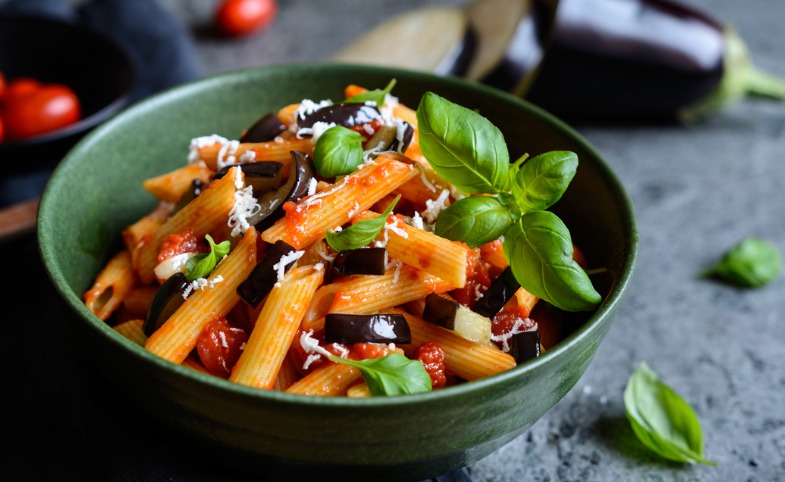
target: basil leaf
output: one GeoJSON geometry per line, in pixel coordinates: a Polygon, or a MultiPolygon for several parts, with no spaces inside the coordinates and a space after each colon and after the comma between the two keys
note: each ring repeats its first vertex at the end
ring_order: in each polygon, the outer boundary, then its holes
{"type": "Polygon", "coordinates": [[[358,368],[362,373],[372,395],[399,395],[432,391],[431,378],[422,363],[416,360],[412,360],[398,353],[393,353],[380,358],[357,360],[353,360],[330,356],[332,361],[358,368]]]}
{"type": "Polygon", "coordinates": [[[713,465],[717,464],[704,458],[703,440],[699,420],[690,406],[682,397],[661,381],[645,362],[642,362],[630,377],[624,392],[624,402],[627,416],[638,439],[647,447],[662,457],[673,461],[713,465]]]}
{"type": "Polygon", "coordinates": [[[704,277],[712,276],[741,287],[760,287],[772,281],[779,275],[782,265],[781,256],[776,246],[762,239],[748,237],[739,242],[726,252],[722,259],[714,266],[698,275],[704,277]]]}
{"type": "Polygon", "coordinates": [[[363,104],[369,101],[375,103],[377,107],[383,105],[387,94],[391,92],[396,83],[396,79],[392,79],[383,90],[376,89],[374,90],[369,90],[346,99],[343,103],[361,103],[363,104]]]}
{"type": "Polygon", "coordinates": [[[357,132],[342,126],[333,126],[324,132],[318,139],[314,148],[313,159],[316,170],[322,177],[330,178],[351,173],[363,162],[363,150],[362,146],[363,136],[357,132]]]}
{"type": "Polygon", "coordinates": [[[349,227],[338,232],[328,231],[326,234],[326,240],[329,246],[336,251],[341,252],[360,248],[369,244],[376,238],[384,227],[388,216],[401,197],[399,194],[388,207],[380,216],[358,222],[349,227]]]}
{"type": "Polygon", "coordinates": [[[431,166],[437,173],[460,190],[470,194],[481,193],[495,193],[509,190],[509,156],[502,133],[488,119],[473,111],[453,103],[432,92],[425,92],[416,111],[420,147],[431,166]]]}
{"type": "Polygon", "coordinates": [[[439,213],[435,227],[435,234],[454,241],[461,241],[472,247],[476,247],[499,238],[509,227],[514,221],[505,207],[496,197],[488,196],[474,196],[460,199],[439,213]]]}
{"type": "Polygon", "coordinates": [[[556,215],[548,211],[532,211],[522,215],[520,219],[507,230],[504,235],[503,248],[516,280],[529,292],[565,311],[585,311],[594,309],[602,301],[602,297],[594,288],[587,274],[573,259],[573,246],[568,229],[556,215]]]}
{"type": "Polygon", "coordinates": [[[561,198],[575,174],[578,166],[578,158],[575,153],[567,151],[551,151],[539,155],[524,162],[521,167],[514,165],[510,167],[515,173],[512,183],[512,193],[521,210],[525,212],[530,211],[545,210],[561,198]]]}
{"type": "Polygon", "coordinates": [[[221,259],[229,253],[231,246],[230,241],[226,240],[216,246],[211,236],[208,233],[205,237],[210,245],[210,252],[206,254],[202,253],[195,255],[188,259],[186,266],[186,277],[187,281],[191,282],[199,278],[206,278],[213,270],[221,259]]]}

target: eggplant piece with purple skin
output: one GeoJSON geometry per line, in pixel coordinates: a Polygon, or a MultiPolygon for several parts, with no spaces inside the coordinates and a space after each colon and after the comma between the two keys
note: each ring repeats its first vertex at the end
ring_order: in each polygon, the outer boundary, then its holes
{"type": "Polygon", "coordinates": [[[266,192],[280,187],[283,179],[281,170],[282,166],[281,162],[269,161],[260,161],[254,162],[227,165],[218,170],[214,176],[213,180],[220,179],[225,176],[229,169],[233,167],[239,166],[244,173],[246,185],[252,185],[255,198],[266,192]]]}
{"type": "Polygon", "coordinates": [[[507,266],[496,279],[494,279],[488,289],[473,307],[473,311],[490,318],[494,317],[514,295],[521,285],[516,279],[512,272],[511,267],[507,266]]]}
{"type": "Polygon", "coordinates": [[[258,120],[250,127],[245,131],[239,140],[240,143],[256,143],[273,141],[278,136],[286,130],[286,126],[281,122],[276,113],[270,112],[258,120]]]}
{"type": "Polygon", "coordinates": [[[298,128],[312,128],[316,122],[331,123],[346,127],[352,127],[372,122],[377,119],[381,119],[381,113],[376,107],[364,104],[354,103],[338,103],[323,107],[297,119],[298,128]]]}
{"type": "Polygon", "coordinates": [[[158,288],[152,302],[143,326],[143,331],[146,336],[151,336],[185,301],[183,294],[189,284],[184,273],[178,272],[171,276],[158,288]]]}
{"type": "Polygon", "coordinates": [[[559,0],[547,51],[530,88],[523,96],[529,101],[566,120],[614,122],[623,121],[660,121],[689,123],[708,115],[747,95],[765,97],[781,100],[785,98],[785,82],[759,70],[753,65],[746,45],[732,27],[686,5],[670,0],[559,0]]]}
{"type": "Polygon", "coordinates": [[[537,357],[540,356],[540,333],[536,331],[530,331],[526,332],[520,332],[512,336],[510,343],[510,353],[518,364],[537,357]]]}
{"type": "Polygon", "coordinates": [[[309,185],[314,176],[311,157],[307,154],[299,151],[290,151],[292,158],[289,175],[285,183],[276,190],[267,192],[258,197],[258,202],[261,207],[260,211],[247,219],[250,225],[255,226],[257,230],[261,231],[269,227],[284,214],[282,207],[288,201],[296,201],[307,194],[309,185]]]}
{"type": "Polygon", "coordinates": [[[370,248],[364,248],[341,252],[337,254],[330,267],[330,279],[337,277],[351,275],[383,275],[385,271],[386,248],[380,247],[374,247],[370,248]]]}
{"type": "Polygon", "coordinates": [[[453,331],[467,339],[483,345],[489,344],[492,330],[492,323],[490,318],[479,314],[447,295],[438,293],[431,293],[425,299],[425,305],[422,315],[423,320],[443,327],[453,331]]]}
{"type": "Polygon", "coordinates": [[[348,344],[361,343],[392,343],[407,344],[411,343],[411,335],[409,326],[404,316],[399,314],[372,314],[368,315],[354,314],[340,314],[334,313],[325,315],[324,338],[325,343],[344,343],[348,344]]]}
{"type": "MultiPolygon", "coordinates": [[[[278,271],[274,266],[280,263],[288,255],[295,251],[295,248],[284,241],[280,240],[275,242],[265,255],[256,265],[246,279],[241,282],[237,287],[236,292],[240,298],[250,305],[256,308],[278,281],[278,271]]],[[[283,271],[285,272],[289,270],[296,260],[292,260],[284,265],[283,271]]]]}

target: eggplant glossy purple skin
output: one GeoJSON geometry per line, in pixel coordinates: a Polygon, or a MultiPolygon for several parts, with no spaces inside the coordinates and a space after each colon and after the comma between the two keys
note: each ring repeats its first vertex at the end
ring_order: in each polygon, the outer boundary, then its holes
{"type": "Polygon", "coordinates": [[[391,145],[390,150],[396,151],[400,153],[404,153],[410,144],[413,137],[414,131],[413,127],[408,123],[404,122],[405,127],[402,142],[399,141],[396,136],[391,145]]]}
{"type": "Polygon", "coordinates": [[[253,225],[260,231],[266,229],[283,216],[283,204],[288,201],[296,201],[307,194],[310,182],[314,177],[313,164],[309,155],[299,151],[290,151],[292,156],[289,176],[284,184],[275,191],[269,192],[258,197],[261,210],[253,219],[249,219],[249,224],[253,225]]]}
{"type": "Polygon", "coordinates": [[[509,265],[491,284],[489,288],[475,305],[472,310],[477,313],[492,319],[514,295],[516,291],[520,288],[520,284],[515,278],[509,265]]]}
{"type": "Polygon", "coordinates": [[[267,191],[278,188],[282,182],[282,166],[281,162],[267,161],[244,163],[226,165],[217,171],[213,179],[216,180],[224,177],[230,168],[239,166],[245,176],[245,183],[253,186],[253,193],[257,197],[267,191]]]}
{"type": "Polygon", "coordinates": [[[425,300],[425,306],[422,315],[423,320],[449,329],[454,329],[454,323],[458,308],[459,302],[446,295],[436,293],[430,293],[425,300]]]}
{"type": "Polygon", "coordinates": [[[393,343],[406,344],[411,343],[411,335],[409,326],[404,316],[399,314],[373,314],[369,315],[347,314],[327,314],[325,318],[324,333],[324,342],[329,343],[344,343],[348,344],[361,343],[393,343]]]}
{"type": "Polygon", "coordinates": [[[338,253],[332,263],[331,269],[334,271],[334,276],[359,275],[381,275],[385,273],[385,261],[386,249],[382,247],[374,247],[372,248],[364,248],[338,253]]]}
{"type": "Polygon", "coordinates": [[[532,331],[528,332],[523,332],[513,335],[510,344],[510,353],[518,364],[537,357],[540,356],[540,333],[536,331],[532,331]]]}
{"type": "Polygon", "coordinates": [[[149,338],[185,301],[183,294],[189,283],[183,273],[178,272],[170,276],[157,290],[145,321],[143,325],[143,331],[149,338]]]}
{"type": "Polygon", "coordinates": [[[286,126],[283,124],[275,113],[270,112],[258,120],[243,134],[239,140],[242,143],[251,143],[268,142],[273,140],[286,130],[286,126]]]}
{"type": "MultiPolygon", "coordinates": [[[[268,250],[264,257],[257,264],[245,280],[238,285],[236,292],[240,298],[250,305],[256,308],[278,281],[278,271],[275,267],[281,260],[285,256],[295,251],[295,248],[280,239],[268,250]]],[[[284,272],[289,270],[295,261],[285,264],[284,272]]]]}
{"type": "Polygon", "coordinates": [[[380,118],[382,113],[375,107],[363,104],[353,103],[338,103],[323,107],[303,117],[296,120],[300,128],[311,128],[317,122],[332,123],[346,127],[352,127],[368,123],[380,118]]]}
{"type": "Polygon", "coordinates": [[[725,40],[722,25],[702,13],[671,1],[663,0],[560,0],[549,46],[536,78],[525,98],[533,103],[562,118],[576,121],[673,120],[680,110],[704,100],[717,86],[723,76],[725,40]]]}

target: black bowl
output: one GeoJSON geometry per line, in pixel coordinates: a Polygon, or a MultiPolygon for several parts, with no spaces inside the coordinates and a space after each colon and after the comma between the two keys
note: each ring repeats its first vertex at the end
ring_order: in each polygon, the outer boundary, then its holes
{"type": "Polygon", "coordinates": [[[73,89],[80,100],[82,111],[81,120],[64,128],[29,139],[0,143],[0,173],[5,174],[29,169],[55,165],[78,140],[92,128],[114,115],[128,104],[134,80],[134,70],[130,58],[123,48],[106,36],[84,25],[43,17],[18,14],[0,14],[0,70],[9,81],[22,76],[33,77],[45,83],[62,83],[73,89]]]}

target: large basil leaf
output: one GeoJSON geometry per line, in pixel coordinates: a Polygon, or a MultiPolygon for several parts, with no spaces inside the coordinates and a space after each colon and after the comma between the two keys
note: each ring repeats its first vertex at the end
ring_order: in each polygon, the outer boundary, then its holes
{"type": "Polygon", "coordinates": [[[416,360],[411,360],[397,352],[380,358],[359,360],[353,360],[330,356],[331,361],[355,367],[361,371],[364,379],[367,384],[372,395],[400,395],[431,391],[432,385],[430,376],[421,362],[416,360]]]}
{"type": "Polygon", "coordinates": [[[689,404],[659,378],[643,361],[630,377],[624,392],[624,402],[627,416],[637,437],[645,446],[664,458],[680,462],[718,465],[704,458],[702,433],[699,421],[689,404]]]}
{"type": "Polygon", "coordinates": [[[328,231],[325,238],[329,246],[336,251],[341,252],[361,248],[369,244],[378,236],[385,225],[388,215],[391,213],[401,196],[399,194],[382,214],[377,217],[360,221],[338,232],[328,231]]]}
{"type": "Polygon", "coordinates": [[[525,212],[547,209],[561,198],[576,173],[578,165],[578,158],[575,153],[568,151],[551,151],[539,155],[527,160],[519,167],[513,167],[515,177],[512,183],[512,193],[521,210],[525,212]]]}
{"type": "Polygon", "coordinates": [[[470,194],[479,193],[495,193],[509,190],[509,156],[503,134],[488,119],[473,111],[453,103],[432,92],[428,92],[422,97],[416,112],[418,127],[420,148],[434,170],[441,176],[460,190],[470,194]]]}
{"type": "Polygon", "coordinates": [[[587,274],[573,259],[573,246],[568,229],[556,215],[548,211],[532,211],[525,214],[505,232],[503,244],[504,251],[516,279],[526,290],[565,311],[586,311],[594,309],[602,301],[602,297],[594,288],[587,274]]]}
{"type": "Polygon", "coordinates": [[[760,287],[774,280],[781,270],[782,260],[778,249],[772,244],[762,239],[748,237],[739,242],[726,252],[722,259],[711,268],[703,272],[700,276],[713,276],[735,285],[745,287],[760,287]]]}
{"type": "Polygon", "coordinates": [[[363,136],[357,132],[342,126],[333,126],[325,131],[319,138],[314,148],[313,160],[314,166],[319,174],[326,178],[353,173],[363,161],[363,150],[362,146],[363,136]]]}
{"type": "Polygon", "coordinates": [[[497,198],[492,196],[474,196],[460,199],[439,213],[435,227],[435,234],[454,241],[461,241],[472,247],[476,247],[499,238],[509,227],[514,221],[509,212],[497,198]]]}

